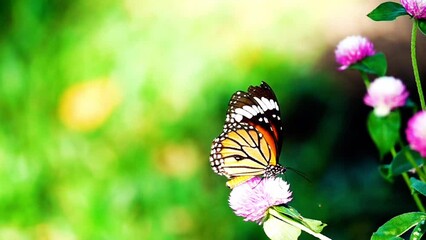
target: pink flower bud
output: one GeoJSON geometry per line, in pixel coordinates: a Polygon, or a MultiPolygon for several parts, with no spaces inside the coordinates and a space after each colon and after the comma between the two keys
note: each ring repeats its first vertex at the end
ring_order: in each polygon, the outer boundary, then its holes
{"type": "Polygon", "coordinates": [[[369,85],[366,96],[364,98],[364,102],[366,105],[374,107],[374,113],[378,116],[384,116],[389,115],[390,111],[398,107],[404,106],[409,94],[406,90],[406,88],[402,82],[398,79],[391,77],[385,76],[387,77],[380,77],[375,80],[369,85]]]}
{"type": "Polygon", "coordinates": [[[245,221],[251,221],[261,223],[262,220],[270,207],[288,203],[292,198],[292,194],[289,188],[289,184],[280,178],[266,178],[254,177],[248,181],[235,187],[231,192],[229,200],[230,207],[234,210],[235,214],[244,218],[245,221]]]}
{"type": "Polygon", "coordinates": [[[345,70],[351,65],[362,60],[367,57],[375,54],[374,46],[372,42],[370,42],[367,38],[360,36],[349,36],[342,40],[337,46],[335,53],[336,61],[341,65],[338,70],[345,70]]]}
{"type": "Polygon", "coordinates": [[[426,19],[426,0],[401,0],[401,3],[409,15],[416,19],[426,19]]]}
{"type": "Polygon", "coordinates": [[[407,139],[411,148],[414,150],[418,151],[422,157],[426,157],[426,111],[422,111],[417,113],[408,121],[406,132],[407,139]]]}

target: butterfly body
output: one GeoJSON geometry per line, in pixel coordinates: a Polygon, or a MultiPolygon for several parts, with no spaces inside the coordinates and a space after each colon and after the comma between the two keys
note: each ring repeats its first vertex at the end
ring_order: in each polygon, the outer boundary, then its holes
{"type": "Polygon", "coordinates": [[[269,85],[264,82],[259,86],[250,86],[247,92],[237,91],[231,98],[226,116],[225,123],[222,133],[218,137],[213,140],[210,157],[210,161],[213,171],[230,179],[227,184],[231,188],[255,176],[270,177],[283,173],[286,169],[278,163],[279,155],[281,150],[283,129],[280,117],[280,109],[275,95],[269,85]]]}

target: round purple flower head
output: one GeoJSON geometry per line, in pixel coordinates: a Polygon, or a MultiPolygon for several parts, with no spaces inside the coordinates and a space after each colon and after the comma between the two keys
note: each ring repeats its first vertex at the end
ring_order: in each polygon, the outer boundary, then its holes
{"type": "Polygon", "coordinates": [[[408,121],[406,132],[407,139],[411,148],[414,150],[418,151],[422,157],[426,157],[426,111],[422,111],[417,113],[408,121]]]}
{"type": "Polygon", "coordinates": [[[384,77],[380,77],[376,79],[369,85],[366,96],[364,98],[364,104],[374,107],[374,112],[376,116],[385,116],[389,114],[391,110],[405,105],[407,99],[409,94],[406,90],[406,88],[402,82],[402,81],[393,77],[386,76],[384,77]]]}
{"type": "Polygon", "coordinates": [[[243,217],[245,221],[252,221],[260,224],[265,215],[270,207],[288,203],[292,198],[292,194],[289,188],[289,184],[280,178],[265,178],[255,177],[231,190],[229,201],[230,206],[234,211],[236,215],[243,217]]]}
{"type": "Polygon", "coordinates": [[[335,55],[336,61],[341,65],[338,70],[345,70],[351,65],[362,60],[367,57],[375,54],[374,44],[366,38],[361,36],[349,36],[339,42],[335,51],[335,55]]]}
{"type": "Polygon", "coordinates": [[[409,15],[416,19],[426,19],[426,0],[401,0],[401,3],[409,15]]]}

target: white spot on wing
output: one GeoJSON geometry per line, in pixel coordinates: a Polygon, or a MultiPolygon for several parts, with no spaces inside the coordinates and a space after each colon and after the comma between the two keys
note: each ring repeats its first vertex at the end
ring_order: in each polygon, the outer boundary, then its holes
{"type": "Polygon", "coordinates": [[[263,96],[261,100],[263,101],[263,102],[267,107],[267,109],[265,110],[272,109],[274,108],[274,105],[272,105],[270,100],[264,97],[263,96]]]}
{"type": "Polygon", "coordinates": [[[253,105],[251,106],[252,108],[256,113],[257,114],[261,113],[260,112],[260,111],[257,105],[253,105]]]}
{"type": "Polygon", "coordinates": [[[257,115],[257,113],[255,109],[253,107],[249,106],[243,106],[244,111],[245,110],[254,116],[255,115],[257,115]]]}
{"type": "Polygon", "coordinates": [[[243,116],[239,114],[232,114],[232,118],[236,120],[234,121],[240,122],[243,118],[243,116]]]}
{"type": "Polygon", "coordinates": [[[272,108],[270,109],[279,109],[277,107],[277,103],[272,99],[269,100],[271,105],[272,105],[272,108]]]}
{"type": "Polygon", "coordinates": [[[249,112],[241,108],[237,108],[236,110],[235,108],[235,113],[245,116],[245,117],[250,119],[251,118],[254,116],[249,112]]]}
{"type": "Polygon", "coordinates": [[[262,100],[257,97],[254,97],[254,98],[258,104],[259,104],[263,111],[261,112],[264,113],[262,112],[268,110],[268,108],[262,100]]]}

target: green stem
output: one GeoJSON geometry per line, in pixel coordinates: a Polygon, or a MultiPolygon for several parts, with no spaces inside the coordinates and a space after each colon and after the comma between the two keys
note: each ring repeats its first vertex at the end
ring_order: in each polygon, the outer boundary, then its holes
{"type": "Polygon", "coordinates": [[[423,180],[421,181],[426,182],[426,177],[424,173],[417,164],[413,157],[409,151],[404,151],[407,159],[413,167],[414,169],[415,167],[416,172],[419,176],[420,180],[423,180]]]}
{"type": "MultiPolygon", "coordinates": [[[[411,188],[411,183],[408,176],[407,172],[403,172],[402,175],[407,186],[410,191],[413,198],[417,206],[420,211],[425,212],[425,209],[417,193],[412,191],[411,188]]],[[[415,168],[421,179],[421,175],[423,175],[423,172],[420,173],[419,168],[414,160],[410,154],[405,151],[406,155],[407,158],[410,162],[415,168]]],[[[396,151],[394,146],[391,150],[392,157],[395,158],[396,156],[396,151]]]]}
{"type": "MultiPolygon", "coordinates": [[[[418,208],[421,212],[426,212],[424,207],[417,193],[415,192],[413,192],[412,195],[415,202],[418,208]]],[[[402,175],[409,189],[411,190],[411,183],[409,179],[408,175],[405,171],[402,175]]]]}
{"type": "Polygon", "coordinates": [[[367,74],[366,73],[361,71],[360,74],[361,72],[361,76],[367,89],[368,89],[370,82],[370,81],[367,74]]]}
{"type": "Polygon", "coordinates": [[[416,84],[418,92],[422,110],[426,110],[426,106],[425,102],[420,78],[419,73],[417,62],[416,51],[416,43],[417,33],[418,21],[414,19],[413,24],[411,38],[411,55],[413,70],[416,84]]]}
{"type": "Polygon", "coordinates": [[[397,153],[396,152],[395,147],[392,147],[390,151],[391,151],[392,157],[395,158],[397,153]]]}

